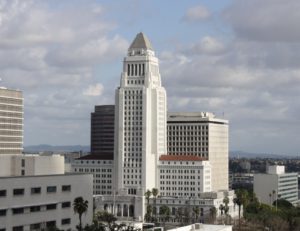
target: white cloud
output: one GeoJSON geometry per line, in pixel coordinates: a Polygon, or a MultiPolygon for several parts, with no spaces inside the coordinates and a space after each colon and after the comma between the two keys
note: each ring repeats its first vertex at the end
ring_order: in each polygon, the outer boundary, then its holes
{"type": "Polygon", "coordinates": [[[188,22],[193,22],[202,21],[210,17],[210,15],[211,15],[209,11],[206,7],[199,5],[192,7],[187,10],[183,18],[183,20],[184,20],[188,22]]]}
{"type": "Polygon", "coordinates": [[[246,0],[242,1],[238,0],[234,0],[232,4],[224,13],[224,17],[230,24],[237,35],[244,38],[254,40],[268,42],[268,41],[279,42],[300,42],[300,33],[299,26],[300,16],[299,11],[300,5],[300,1],[296,0],[283,1],[281,0],[246,0]]]}
{"type": "Polygon", "coordinates": [[[104,88],[102,84],[98,83],[95,85],[90,85],[85,91],[84,89],[83,95],[90,96],[98,96],[102,95],[104,88]]]}

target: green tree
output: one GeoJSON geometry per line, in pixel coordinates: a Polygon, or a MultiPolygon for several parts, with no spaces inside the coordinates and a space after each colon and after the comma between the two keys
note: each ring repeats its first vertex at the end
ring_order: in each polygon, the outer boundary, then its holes
{"type": "Polygon", "coordinates": [[[161,207],[160,205],[159,212],[160,216],[164,224],[165,227],[165,222],[169,220],[170,216],[170,208],[168,206],[164,205],[162,205],[161,207]]]}
{"type": "Polygon", "coordinates": [[[210,217],[212,221],[212,223],[214,223],[216,219],[217,211],[216,206],[215,208],[214,206],[210,208],[210,217]]]}
{"type": "Polygon", "coordinates": [[[228,207],[229,202],[229,198],[227,196],[223,199],[224,207],[224,211],[225,215],[227,215],[229,210],[229,205],[228,207]]]}
{"type": "Polygon", "coordinates": [[[199,207],[193,207],[193,212],[195,220],[194,222],[197,222],[200,214],[200,210],[199,207]]]}
{"type": "Polygon", "coordinates": [[[236,191],[236,199],[235,197],[233,201],[234,203],[234,204],[238,205],[239,213],[239,231],[240,229],[240,225],[241,221],[240,223],[241,217],[241,207],[243,206],[244,210],[245,208],[248,204],[248,193],[247,191],[243,189],[240,189],[236,191]]]}
{"type": "Polygon", "coordinates": [[[100,211],[95,214],[95,219],[97,223],[97,226],[103,227],[103,226],[107,225],[107,226],[110,230],[114,230],[115,224],[115,222],[117,219],[113,214],[109,213],[106,211],[100,211]]]}
{"type": "Polygon", "coordinates": [[[156,200],[159,192],[157,188],[153,188],[152,190],[152,194],[154,198],[153,209],[153,211],[151,212],[153,212],[155,216],[155,220],[157,220],[157,215],[156,200]]]}
{"type": "Polygon", "coordinates": [[[78,230],[81,231],[82,231],[82,215],[87,212],[88,208],[88,201],[83,199],[82,197],[78,197],[74,199],[73,204],[73,209],[76,214],[77,212],[79,217],[79,221],[78,230]]]}
{"type": "Polygon", "coordinates": [[[151,195],[152,195],[152,192],[149,190],[147,190],[144,195],[145,195],[147,202],[147,207],[148,207],[151,195]]]}

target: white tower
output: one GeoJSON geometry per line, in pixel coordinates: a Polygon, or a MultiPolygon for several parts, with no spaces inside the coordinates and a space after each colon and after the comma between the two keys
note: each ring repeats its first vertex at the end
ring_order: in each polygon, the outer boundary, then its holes
{"type": "Polygon", "coordinates": [[[123,69],[121,76],[120,86],[116,91],[115,106],[115,144],[114,159],[116,164],[115,168],[116,184],[116,190],[126,192],[129,194],[136,194],[138,189],[143,191],[157,187],[157,173],[156,168],[159,156],[167,153],[166,140],[166,94],[165,90],[161,85],[158,60],[155,56],[154,52],[149,40],[143,33],[138,33],[128,50],[127,57],[124,58],[123,69]]]}

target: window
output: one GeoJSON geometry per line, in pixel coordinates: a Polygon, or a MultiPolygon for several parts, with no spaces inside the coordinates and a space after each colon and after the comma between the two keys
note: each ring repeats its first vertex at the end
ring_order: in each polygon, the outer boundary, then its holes
{"type": "Polygon", "coordinates": [[[62,225],[70,224],[71,223],[71,219],[69,218],[64,218],[66,219],[62,219],[61,222],[62,225]]]}
{"type": "Polygon", "coordinates": [[[62,202],[61,208],[62,207],[63,208],[67,208],[71,207],[71,202],[62,202]]]}
{"type": "Polygon", "coordinates": [[[13,195],[16,196],[20,195],[24,195],[24,189],[20,189],[22,188],[18,189],[14,189],[13,191],[13,195]]]}
{"type": "Polygon", "coordinates": [[[25,167],[25,159],[22,159],[21,162],[21,167],[25,167]]]}
{"type": "Polygon", "coordinates": [[[30,212],[36,212],[40,211],[40,206],[31,206],[30,208],[30,212]]]}
{"type": "Polygon", "coordinates": [[[62,191],[71,191],[71,185],[63,185],[62,187],[62,191]]]}
{"type": "Polygon", "coordinates": [[[49,204],[47,205],[46,206],[47,211],[48,210],[52,210],[56,209],[56,204],[49,204]]]}
{"type": "Polygon", "coordinates": [[[57,226],[56,225],[56,221],[48,221],[47,223],[46,221],[46,227],[48,228],[57,226]]]}
{"type": "Polygon", "coordinates": [[[56,192],[56,186],[48,186],[47,189],[47,193],[51,193],[56,192]]]}
{"type": "Polygon", "coordinates": [[[0,197],[5,197],[6,195],[6,190],[0,190],[0,197]]]}
{"type": "Polygon", "coordinates": [[[39,223],[35,223],[37,224],[31,224],[30,226],[30,230],[40,230],[41,226],[41,224],[39,223]]]}
{"type": "Polygon", "coordinates": [[[41,192],[41,187],[33,187],[35,188],[31,188],[31,194],[40,194],[41,192]]]}
{"type": "Polygon", "coordinates": [[[24,231],[23,226],[14,226],[12,230],[13,231],[23,231],[23,229],[24,231]]]}
{"type": "Polygon", "coordinates": [[[1,209],[0,212],[0,216],[6,216],[6,209],[1,209]]]}
{"type": "Polygon", "coordinates": [[[20,214],[24,213],[24,208],[13,208],[12,210],[13,214],[20,214]]]}

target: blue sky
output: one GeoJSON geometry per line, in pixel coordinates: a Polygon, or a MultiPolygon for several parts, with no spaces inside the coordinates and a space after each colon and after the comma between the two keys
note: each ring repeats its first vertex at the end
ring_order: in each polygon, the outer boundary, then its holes
{"type": "Polygon", "coordinates": [[[88,145],[90,141],[90,114],[96,104],[114,104],[114,90],[118,86],[123,59],[130,44],[138,32],[143,31],[150,39],[160,61],[160,70],[163,84],[167,91],[169,111],[209,111],[230,120],[230,150],[299,155],[298,132],[300,128],[300,103],[298,99],[300,95],[300,49],[299,12],[300,2],[296,0],[285,1],[279,0],[163,1],[120,1],[60,0],[51,1],[35,0],[0,0],[0,70],[3,86],[23,90],[25,99],[24,145],[44,144],[61,145],[83,144],[88,145]]]}

